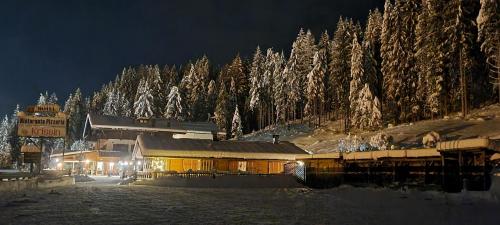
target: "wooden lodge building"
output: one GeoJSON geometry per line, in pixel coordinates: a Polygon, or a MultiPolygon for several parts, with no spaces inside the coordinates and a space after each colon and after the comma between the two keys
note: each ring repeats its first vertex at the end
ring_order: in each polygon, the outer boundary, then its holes
{"type": "Polygon", "coordinates": [[[242,174],[281,174],[285,172],[285,168],[287,164],[294,164],[297,157],[305,157],[310,154],[290,142],[280,142],[277,138],[272,142],[226,141],[217,141],[197,139],[181,139],[165,138],[160,136],[143,134],[138,136],[136,142],[132,157],[132,160],[139,162],[140,167],[138,168],[139,174],[147,178],[155,177],[170,173],[209,173],[242,174]]]}
{"type": "MultiPolygon", "coordinates": [[[[138,135],[143,134],[148,134],[170,139],[181,139],[188,138],[193,139],[216,140],[218,137],[217,126],[211,122],[186,122],[162,118],[140,119],[92,114],[88,114],[86,120],[83,135],[83,139],[87,141],[91,146],[91,150],[65,152],[63,161],[63,152],[57,152],[51,155],[52,161],[64,162],[65,169],[75,169],[75,166],[82,164],[86,173],[98,175],[118,174],[118,171],[124,167],[131,166],[131,156],[138,135]]],[[[62,168],[64,165],[59,165],[58,168],[62,168]]]]}

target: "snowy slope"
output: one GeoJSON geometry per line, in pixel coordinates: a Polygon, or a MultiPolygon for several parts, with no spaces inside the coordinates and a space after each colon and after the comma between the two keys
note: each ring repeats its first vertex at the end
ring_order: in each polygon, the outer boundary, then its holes
{"type": "MultiPolygon", "coordinates": [[[[485,107],[477,110],[473,110],[467,118],[461,118],[456,114],[451,114],[448,118],[433,120],[426,120],[417,122],[413,124],[403,124],[373,132],[355,131],[350,133],[363,137],[366,141],[372,136],[380,132],[383,132],[394,137],[394,144],[404,148],[410,148],[421,147],[421,141],[423,136],[431,131],[437,131],[445,140],[456,139],[460,139],[476,137],[483,137],[500,138],[500,104],[485,107]]],[[[271,141],[273,134],[280,134],[280,139],[290,141],[307,150],[318,153],[336,151],[339,139],[347,137],[341,132],[340,121],[332,121],[319,128],[314,130],[309,129],[306,125],[291,125],[288,129],[284,127],[274,127],[247,135],[245,135],[245,140],[256,140],[271,141]]]]}

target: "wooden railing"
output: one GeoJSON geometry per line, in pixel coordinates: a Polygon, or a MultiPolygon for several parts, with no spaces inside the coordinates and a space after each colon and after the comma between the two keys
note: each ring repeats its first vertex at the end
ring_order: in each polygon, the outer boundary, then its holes
{"type": "Polygon", "coordinates": [[[284,175],[284,173],[278,174],[260,174],[245,172],[244,171],[236,172],[219,171],[215,172],[205,171],[181,172],[171,171],[139,171],[136,173],[136,177],[138,180],[151,179],[156,179],[162,177],[177,177],[188,178],[205,177],[236,176],[275,176],[284,175]]]}
{"type": "Polygon", "coordinates": [[[8,173],[0,173],[0,181],[5,181],[22,180],[30,179],[35,176],[34,175],[30,173],[26,172],[14,172],[10,173],[10,172],[8,173]]]}

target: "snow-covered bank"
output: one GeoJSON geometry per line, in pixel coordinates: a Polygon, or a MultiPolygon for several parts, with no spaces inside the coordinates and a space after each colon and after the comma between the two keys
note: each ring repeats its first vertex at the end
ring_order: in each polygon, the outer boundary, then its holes
{"type": "MultiPolygon", "coordinates": [[[[364,131],[352,130],[350,134],[359,136],[365,140],[369,141],[369,138],[379,133],[383,133],[392,136],[394,144],[402,148],[409,148],[422,147],[422,137],[428,133],[434,131],[440,134],[443,140],[472,138],[477,137],[481,137],[500,138],[500,104],[495,104],[478,109],[472,110],[470,114],[465,118],[456,113],[440,119],[419,121],[414,123],[401,124],[396,126],[389,126],[381,130],[375,131],[364,131]]],[[[312,152],[321,153],[337,151],[339,140],[348,136],[342,132],[341,121],[329,121],[317,129],[311,129],[306,125],[293,124],[288,127],[284,126],[276,127],[272,126],[264,130],[245,135],[245,140],[272,141],[272,134],[280,134],[280,139],[290,141],[300,147],[312,152]]]]}
{"type": "Polygon", "coordinates": [[[413,190],[403,191],[380,188],[354,188],[347,185],[332,189],[316,190],[300,188],[256,188],[252,189],[230,188],[173,188],[138,185],[129,186],[91,185],[79,183],[74,187],[57,188],[52,191],[48,190],[5,196],[0,196],[0,220],[2,224],[390,224],[452,224],[456,225],[467,224],[498,224],[498,213],[500,209],[500,203],[495,199],[479,197],[474,194],[446,194],[439,192],[422,192],[413,190]]]}

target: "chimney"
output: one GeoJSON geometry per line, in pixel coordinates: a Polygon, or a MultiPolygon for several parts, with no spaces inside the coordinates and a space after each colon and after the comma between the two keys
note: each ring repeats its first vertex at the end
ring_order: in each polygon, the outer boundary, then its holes
{"type": "Polygon", "coordinates": [[[273,136],[272,134],[273,140],[273,144],[278,144],[279,142],[279,135],[275,134],[273,136]]]}

